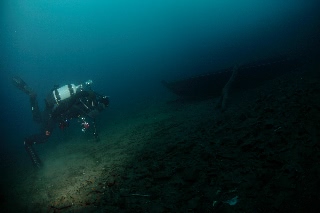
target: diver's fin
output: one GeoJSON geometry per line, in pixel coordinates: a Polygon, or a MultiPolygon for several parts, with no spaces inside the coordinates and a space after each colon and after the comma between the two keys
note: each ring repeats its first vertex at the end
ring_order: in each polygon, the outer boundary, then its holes
{"type": "Polygon", "coordinates": [[[42,166],[42,165],[41,161],[31,144],[25,143],[24,146],[25,144],[25,148],[28,154],[29,155],[34,166],[35,167],[37,168],[41,168],[42,166]]]}
{"type": "Polygon", "coordinates": [[[30,96],[35,96],[35,94],[31,88],[19,77],[15,76],[13,77],[12,78],[12,83],[19,89],[25,93],[30,96]]]}

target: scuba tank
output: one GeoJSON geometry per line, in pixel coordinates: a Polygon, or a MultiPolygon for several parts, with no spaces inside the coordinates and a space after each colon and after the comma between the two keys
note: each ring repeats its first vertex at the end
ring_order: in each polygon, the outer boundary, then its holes
{"type": "Polygon", "coordinates": [[[62,101],[66,99],[67,99],[73,95],[77,92],[77,87],[73,84],[70,84],[63,86],[59,88],[53,90],[52,93],[54,99],[56,103],[57,104],[58,104],[62,101]]]}
{"type": "Polygon", "coordinates": [[[81,84],[77,86],[74,84],[68,84],[61,87],[55,87],[49,95],[47,96],[45,101],[48,108],[56,107],[63,102],[73,96],[78,92],[88,88],[91,89],[90,87],[92,83],[92,80],[88,80],[83,84],[81,84]]]}

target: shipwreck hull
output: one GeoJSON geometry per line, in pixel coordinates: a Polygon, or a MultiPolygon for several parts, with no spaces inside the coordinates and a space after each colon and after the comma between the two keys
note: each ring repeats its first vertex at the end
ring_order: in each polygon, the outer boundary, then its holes
{"type": "MultiPolygon", "coordinates": [[[[265,81],[273,79],[293,70],[302,65],[302,60],[285,57],[277,57],[259,61],[252,63],[243,65],[238,68],[238,72],[232,85],[232,90],[243,90],[253,88],[260,85],[265,81]]],[[[233,67],[228,68],[220,70],[202,75],[196,76],[186,79],[169,82],[163,80],[162,82],[170,91],[181,97],[192,98],[215,97],[220,96],[223,88],[229,80],[232,74],[233,67]]]]}

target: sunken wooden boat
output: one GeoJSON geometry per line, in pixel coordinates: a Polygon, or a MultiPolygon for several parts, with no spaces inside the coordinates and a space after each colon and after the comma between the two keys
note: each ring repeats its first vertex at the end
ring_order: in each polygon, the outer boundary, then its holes
{"type": "MultiPolygon", "coordinates": [[[[278,77],[284,74],[294,70],[303,64],[302,59],[285,56],[281,56],[258,61],[240,66],[237,69],[237,74],[233,83],[232,84],[232,90],[241,90],[253,88],[260,85],[264,82],[278,77]]],[[[162,82],[170,91],[183,98],[193,98],[216,97],[220,96],[224,87],[232,76],[233,71],[233,67],[219,70],[209,73],[181,80],[168,82],[163,80],[162,82]]]]}

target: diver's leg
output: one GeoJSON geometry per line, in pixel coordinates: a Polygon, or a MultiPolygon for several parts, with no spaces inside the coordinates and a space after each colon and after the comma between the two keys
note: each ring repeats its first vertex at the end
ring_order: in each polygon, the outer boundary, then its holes
{"type": "Polygon", "coordinates": [[[25,149],[31,159],[32,163],[33,163],[34,167],[39,168],[43,167],[42,166],[42,163],[40,159],[34,149],[32,145],[33,144],[30,144],[25,141],[24,144],[25,149]]]}
{"type": "Polygon", "coordinates": [[[24,145],[26,150],[30,157],[34,166],[38,168],[41,167],[42,163],[41,163],[40,159],[37,154],[33,148],[33,145],[36,144],[43,143],[47,142],[47,141],[51,135],[52,131],[53,131],[54,123],[53,119],[50,116],[50,112],[49,110],[45,110],[42,117],[43,117],[41,124],[42,124],[41,127],[40,133],[36,134],[33,135],[29,137],[24,141],[24,145]]]}
{"type": "Polygon", "coordinates": [[[36,96],[37,96],[35,92],[20,78],[18,77],[13,77],[12,79],[12,83],[20,90],[29,95],[30,99],[31,108],[33,119],[35,122],[40,123],[42,122],[41,115],[41,113],[39,109],[38,102],[36,96]]]}
{"type": "Polygon", "coordinates": [[[41,113],[39,108],[38,103],[36,96],[30,96],[30,100],[32,115],[34,121],[38,123],[41,123],[42,122],[42,118],[41,113]]]}
{"type": "Polygon", "coordinates": [[[41,119],[42,117],[41,128],[41,132],[43,132],[47,134],[48,135],[50,135],[54,128],[55,120],[53,119],[55,119],[52,115],[52,110],[46,106],[42,114],[41,119]]]}
{"type": "Polygon", "coordinates": [[[36,168],[40,168],[42,165],[42,163],[34,148],[33,147],[34,144],[43,143],[47,141],[50,135],[50,132],[46,131],[47,132],[36,134],[35,134],[25,139],[24,144],[25,149],[30,157],[33,164],[36,168]]]}
{"type": "Polygon", "coordinates": [[[97,142],[100,141],[100,138],[98,134],[96,126],[96,122],[94,118],[93,122],[93,126],[94,130],[93,129],[94,132],[93,133],[94,137],[97,142]]]}

